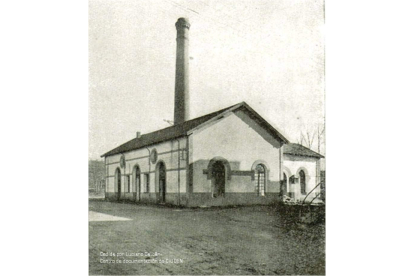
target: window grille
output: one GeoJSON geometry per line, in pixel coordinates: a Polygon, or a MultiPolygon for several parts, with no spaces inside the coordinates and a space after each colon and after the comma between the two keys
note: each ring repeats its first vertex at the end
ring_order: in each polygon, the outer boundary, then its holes
{"type": "Polygon", "coordinates": [[[258,164],[256,167],[255,173],[256,185],[256,193],[260,196],[264,196],[265,194],[265,169],[263,165],[262,164],[258,164]]]}
{"type": "Polygon", "coordinates": [[[301,192],[302,195],[306,195],[306,177],[304,171],[301,170],[299,173],[300,184],[301,192]]]}

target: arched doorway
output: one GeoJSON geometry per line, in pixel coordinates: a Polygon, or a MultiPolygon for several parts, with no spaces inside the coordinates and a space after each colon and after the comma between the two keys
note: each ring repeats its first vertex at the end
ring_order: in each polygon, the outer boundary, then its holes
{"type": "Polygon", "coordinates": [[[263,164],[258,164],[255,169],[256,188],[256,191],[259,196],[264,196],[265,194],[265,185],[266,177],[265,168],[263,164]]]}
{"type": "Polygon", "coordinates": [[[226,180],[225,175],[225,167],[223,163],[224,162],[218,161],[213,164],[212,169],[212,175],[213,193],[213,197],[225,196],[225,184],[226,180]]]}
{"type": "Polygon", "coordinates": [[[121,172],[119,168],[117,168],[115,172],[115,184],[116,190],[115,190],[117,198],[117,200],[120,200],[121,194],[121,172]]]}
{"type": "Polygon", "coordinates": [[[306,195],[306,176],[304,171],[302,169],[299,173],[299,178],[301,193],[302,195],[306,195]]]}
{"type": "Polygon", "coordinates": [[[159,195],[159,199],[160,203],[165,203],[166,197],[166,168],[164,162],[159,162],[156,169],[158,178],[159,195]]]}
{"type": "Polygon", "coordinates": [[[280,190],[280,195],[283,196],[287,194],[287,180],[288,180],[286,175],[287,174],[283,173],[283,180],[281,181],[280,190]]]}
{"type": "Polygon", "coordinates": [[[136,166],[134,171],[135,179],[134,178],[135,188],[136,196],[135,200],[140,201],[141,199],[141,183],[140,170],[139,166],[136,166]]]}

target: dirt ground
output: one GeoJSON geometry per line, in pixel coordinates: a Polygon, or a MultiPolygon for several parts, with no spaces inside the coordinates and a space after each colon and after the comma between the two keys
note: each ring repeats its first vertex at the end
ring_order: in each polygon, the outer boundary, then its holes
{"type": "Polygon", "coordinates": [[[277,275],[325,275],[325,225],[300,226],[286,222],[281,216],[276,207],[268,206],[242,207],[233,208],[189,209],[107,202],[94,199],[89,202],[89,211],[132,219],[124,221],[89,221],[89,269],[90,275],[199,275],[225,274],[240,275],[258,274],[277,275]]]}

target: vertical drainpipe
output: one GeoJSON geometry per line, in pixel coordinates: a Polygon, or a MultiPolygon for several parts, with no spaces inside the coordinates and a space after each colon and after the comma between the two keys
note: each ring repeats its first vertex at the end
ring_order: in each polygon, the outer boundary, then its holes
{"type": "Polygon", "coordinates": [[[107,184],[108,175],[107,171],[108,171],[107,159],[106,155],[104,159],[105,167],[105,192],[104,190],[105,194],[105,200],[106,198],[107,192],[108,182],[107,184]]]}
{"type": "Polygon", "coordinates": [[[283,143],[281,143],[281,146],[279,148],[279,193],[280,193],[282,182],[283,177],[282,166],[282,149],[283,143]]]}
{"type": "MultiPolygon", "coordinates": [[[[150,163],[151,165],[150,156],[150,151],[148,147],[145,148],[147,149],[149,153],[148,158],[148,182],[150,185],[150,178],[151,180],[150,176],[151,172],[151,167],[150,163]]],[[[150,191],[146,191],[149,193],[149,198],[150,196],[150,191]]],[[[155,181],[154,183],[154,191],[155,189],[155,181]]]]}
{"type": "Polygon", "coordinates": [[[177,151],[178,155],[178,205],[180,205],[180,142],[178,138],[174,139],[177,140],[178,144],[178,153],[177,151]]]}
{"type": "MultiPolygon", "coordinates": [[[[315,175],[316,180],[315,185],[317,185],[321,182],[320,175],[320,159],[317,159],[316,164],[316,177],[315,175]]],[[[319,193],[321,192],[320,185],[319,187],[319,193]]]]}
{"type": "Polygon", "coordinates": [[[124,189],[124,201],[126,198],[126,181],[127,183],[126,178],[126,164],[125,162],[124,173],[124,178],[123,176],[124,181],[123,185],[124,189]]]}
{"type": "Polygon", "coordinates": [[[191,179],[190,180],[190,175],[189,160],[190,162],[189,155],[189,135],[187,135],[186,138],[186,174],[186,184],[187,202],[187,207],[188,205],[188,204],[190,196],[190,181],[194,181],[191,179]]]}
{"type": "MultiPolygon", "coordinates": [[[[319,161],[316,161],[315,172],[315,181],[314,188],[318,183],[318,179],[317,168],[318,164],[316,163],[319,161]]],[[[316,194],[316,191],[315,192],[316,194]]]]}

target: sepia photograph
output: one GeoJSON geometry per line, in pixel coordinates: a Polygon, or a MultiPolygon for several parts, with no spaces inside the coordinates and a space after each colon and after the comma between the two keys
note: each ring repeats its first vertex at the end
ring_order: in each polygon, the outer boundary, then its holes
{"type": "Polygon", "coordinates": [[[325,223],[326,185],[324,0],[226,0],[157,0],[147,1],[125,0],[89,0],[89,185],[89,275],[325,275],[325,223]]]}
{"type": "Polygon", "coordinates": [[[412,2],[400,1],[253,0],[135,0],[24,1],[2,1],[0,11],[2,41],[0,45],[2,158],[2,233],[1,237],[2,275],[334,275],[410,275],[414,243],[411,196],[414,192],[411,175],[414,149],[409,142],[413,137],[414,51],[412,2]]]}

